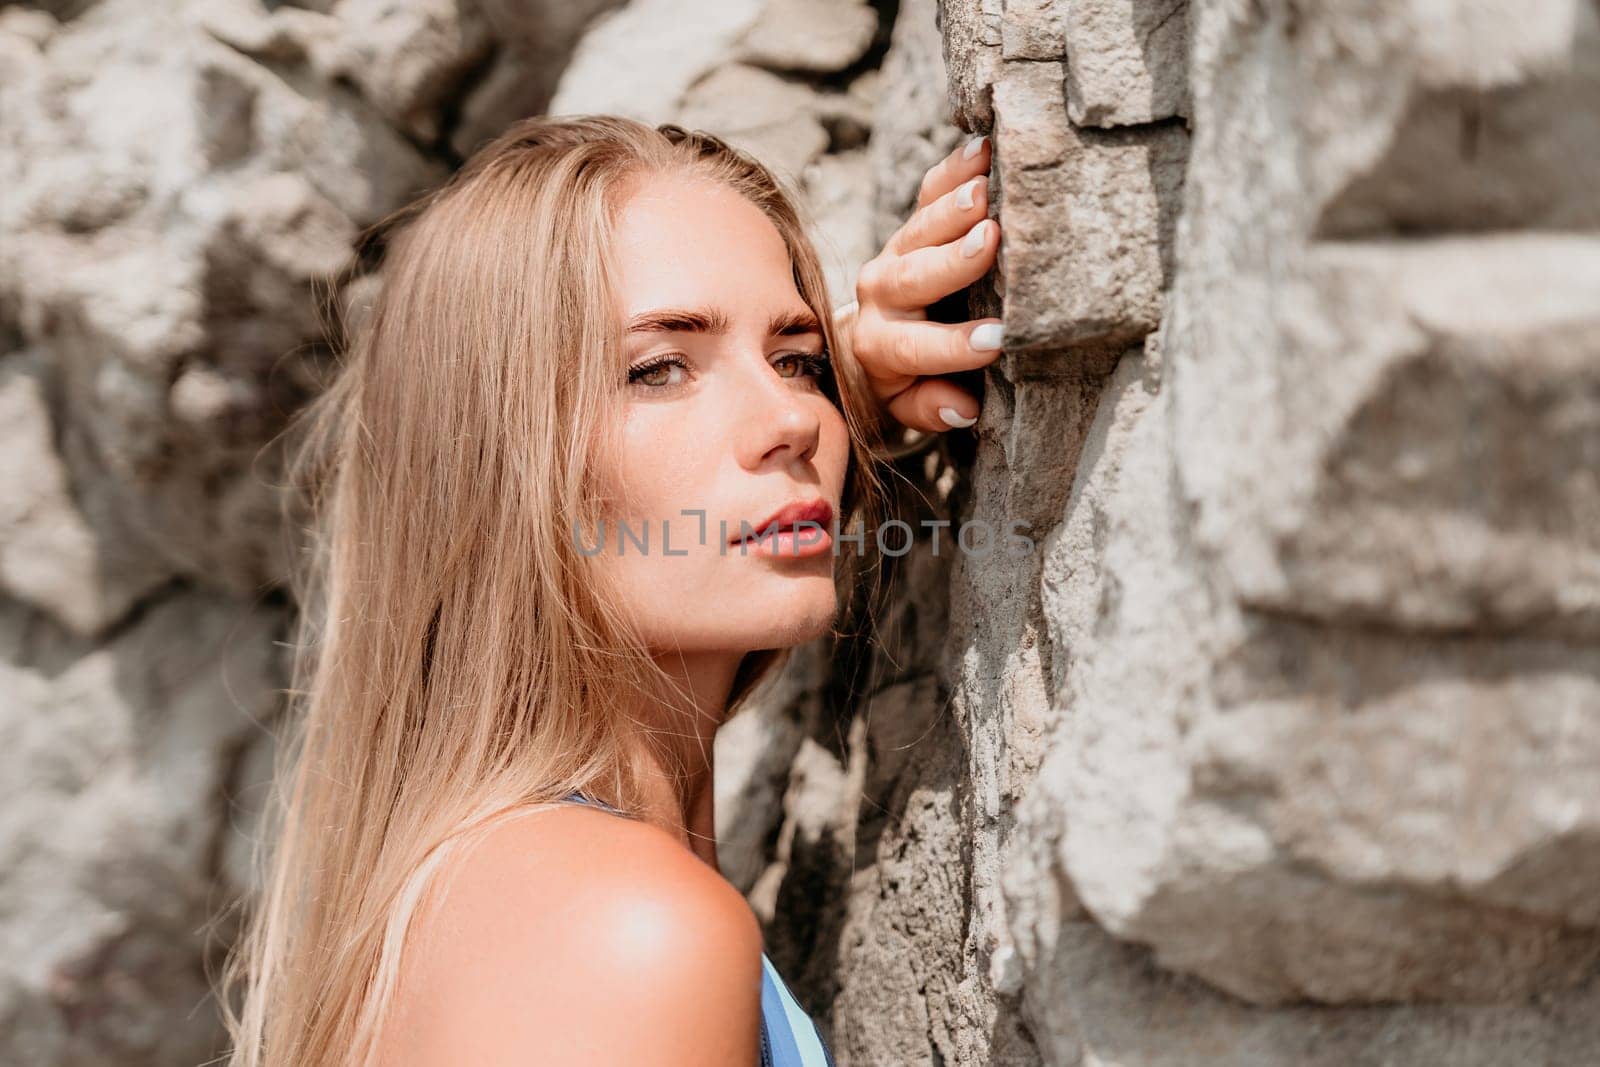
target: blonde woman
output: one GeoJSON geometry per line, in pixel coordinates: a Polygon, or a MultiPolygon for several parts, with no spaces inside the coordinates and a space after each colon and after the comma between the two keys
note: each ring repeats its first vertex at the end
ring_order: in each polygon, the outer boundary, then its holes
{"type": "Polygon", "coordinates": [[[479,150],[449,182],[384,223],[383,286],[332,385],[307,412],[295,483],[312,489],[316,536],[297,584],[303,615],[292,722],[266,837],[265,887],[222,982],[234,1067],[423,1067],[653,1064],[659,1067],[822,1067],[832,1055],[767,958],[755,913],[716,867],[712,735],[794,646],[830,632],[844,584],[862,580],[881,497],[872,469],[883,416],[931,433],[976,416],[977,401],[944,375],[993,361],[1000,322],[930,323],[925,306],[979,278],[994,261],[1000,233],[986,215],[987,140],[957,150],[927,173],[914,214],[860,274],[856,298],[835,321],[821,268],[790,195],[762,165],[709,135],[606,115],[527,119],[479,150]]]}

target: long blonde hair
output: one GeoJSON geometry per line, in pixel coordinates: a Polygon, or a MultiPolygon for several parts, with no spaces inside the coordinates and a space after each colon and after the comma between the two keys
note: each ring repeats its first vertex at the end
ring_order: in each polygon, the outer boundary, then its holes
{"type": "MultiPolygon", "coordinates": [[[[310,535],[292,583],[301,614],[278,769],[256,860],[264,885],[227,960],[218,998],[232,1042],[229,1067],[314,1067],[372,1062],[409,924],[443,859],[494,823],[582,788],[638,817],[642,795],[636,756],[645,745],[669,767],[682,767],[678,741],[611,710],[636,705],[639,694],[688,703],[665,679],[570,533],[599,528],[594,480],[616,424],[625,359],[610,240],[613,218],[634,178],[676,172],[726,183],[764,211],[788,245],[798,292],[820,319],[835,371],[827,389],[844,412],[853,442],[840,526],[865,529],[870,547],[885,497],[873,464],[880,424],[857,365],[835,329],[824,275],[791,191],[761,163],[707,133],[604,115],[528,118],[480,148],[449,181],[383,220],[367,237],[382,248],[383,282],[371,310],[348,339],[331,385],[297,418],[289,485],[303,491],[291,512],[310,535]]],[[[736,677],[730,713],[787,659],[787,648],[748,653],[736,677]]],[[[877,570],[859,548],[840,556],[841,592],[877,570]]]]}

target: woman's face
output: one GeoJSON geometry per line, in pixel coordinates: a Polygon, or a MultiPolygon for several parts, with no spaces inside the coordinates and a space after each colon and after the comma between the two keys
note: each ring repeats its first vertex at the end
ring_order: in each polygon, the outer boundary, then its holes
{"type": "MultiPolygon", "coordinates": [[[[616,579],[652,650],[695,654],[793,646],[827,632],[836,614],[834,525],[845,528],[839,508],[850,445],[843,414],[823,391],[819,375],[827,372],[821,331],[794,283],[789,253],[777,229],[757,207],[719,183],[659,174],[641,181],[619,215],[616,237],[630,382],[618,384],[625,396],[618,471],[609,472],[620,492],[610,502],[600,563],[616,579]],[[769,526],[768,518],[787,506],[821,501],[830,514],[817,517],[826,535],[807,527],[794,534],[740,547],[730,541],[769,526]]],[[[585,551],[596,548],[595,531],[586,531],[585,551]]]]}

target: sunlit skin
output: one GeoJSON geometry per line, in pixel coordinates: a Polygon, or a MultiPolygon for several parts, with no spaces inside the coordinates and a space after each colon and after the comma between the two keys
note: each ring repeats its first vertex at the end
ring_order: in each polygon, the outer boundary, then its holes
{"type": "MultiPolygon", "coordinates": [[[[850,445],[843,414],[823,391],[812,362],[825,358],[822,332],[793,282],[788,253],[779,232],[758,208],[726,186],[682,177],[653,176],[642,183],[618,216],[615,247],[626,322],[692,308],[727,318],[726,333],[681,328],[633,330],[625,341],[629,368],[653,367],[626,384],[619,467],[608,475],[619,488],[608,512],[648,541],[648,552],[610,530],[597,561],[613,579],[663,667],[692,691],[700,711],[697,723],[670,722],[673,731],[698,731],[708,750],[740,660],[749,650],[797,645],[825,633],[837,613],[832,551],[803,557],[757,554],[725,543],[792,501],[822,499],[838,514],[850,445]],[[775,318],[789,319],[792,335],[770,332],[775,318]]],[[[685,831],[690,846],[715,867],[709,760],[693,793],[705,801],[685,831]]],[[[662,784],[660,815],[673,821],[673,800],[662,784]]]]}
{"type": "MultiPolygon", "coordinates": [[[[643,820],[620,819],[586,805],[566,804],[490,833],[452,883],[445,913],[420,931],[382,1063],[384,1067],[523,1062],[599,1065],[643,1061],[676,1067],[744,1067],[757,1061],[762,932],[747,899],[718,871],[714,833],[712,739],[723,718],[738,662],[749,650],[798,644],[825,633],[837,614],[833,550],[799,559],[726,550],[719,522],[759,521],[787,502],[821,497],[838,513],[849,448],[843,415],[815,384],[805,358],[822,352],[821,333],[771,331],[775,316],[796,325],[806,315],[780,235],[759,210],[728,189],[691,180],[651,175],[622,206],[616,238],[623,321],[664,308],[692,308],[724,315],[726,331],[641,331],[627,341],[630,367],[673,355],[684,363],[618,382],[623,429],[603,496],[608,510],[650,530],[650,553],[606,547],[600,554],[662,666],[690,691],[696,708],[691,720],[667,719],[662,708],[596,709],[596,713],[642,716],[686,737],[690,803],[681,809],[665,774],[646,775],[643,820]],[[680,514],[686,508],[706,511],[705,540],[698,517],[680,514]],[[672,556],[660,544],[662,524],[670,528],[672,556]]],[[[834,316],[886,413],[907,428],[945,432],[940,406],[974,418],[978,401],[942,375],[989,364],[999,353],[967,343],[986,319],[951,325],[927,323],[927,304],[980,278],[996,262],[999,224],[984,220],[990,148],[985,140],[970,157],[959,148],[927,173],[915,212],[861,273],[854,299],[834,316]],[[976,229],[974,254],[961,254],[961,238],[976,229]],[[975,177],[970,206],[955,191],[975,177]]]]}
{"type": "Polygon", "coordinates": [[[630,200],[619,218],[616,248],[628,322],[676,309],[701,309],[727,317],[726,334],[637,324],[625,342],[633,381],[627,384],[618,481],[624,486],[620,511],[636,532],[650,534],[648,554],[627,540],[619,553],[614,530],[599,558],[617,577],[652,646],[721,661],[728,674],[747,650],[796,645],[826,632],[836,610],[832,553],[803,557],[759,554],[725,544],[787,503],[820,498],[838,512],[850,445],[843,413],[824,392],[817,368],[825,369],[826,355],[820,325],[793,283],[786,246],[764,214],[732,189],[702,180],[654,177],[630,200]],[[790,319],[789,336],[769,332],[773,319],[790,319]],[[672,556],[663,551],[663,527],[669,532],[672,556]]]}
{"type": "Polygon", "coordinates": [[[892,421],[923,433],[942,433],[952,428],[939,417],[943,407],[971,420],[979,416],[980,402],[948,377],[951,373],[984,367],[998,358],[1001,319],[992,317],[951,324],[929,322],[926,307],[944,296],[975,283],[994,267],[1001,252],[1000,221],[987,218],[992,142],[986,136],[957,148],[924,174],[915,210],[857,275],[856,298],[835,314],[836,321],[847,334],[870,386],[892,421]]]}
{"type": "MultiPolygon", "coordinates": [[[[680,811],[664,777],[653,783],[648,815],[716,869],[711,753],[738,663],[749,650],[794,646],[826,633],[838,610],[833,576],[835,549],[807,556],[743,552],[725,542],[789,502],[822,498],[837,517],[850,447],[843,415],[819,386],[813,360],[824,353],[822,333],[802,326],[811,313],[795,287],[789,255],[777,230],[760,210],[727,187],[682,176],[652,175],[640,180],[618,215],[615,247],[625,324],[641,324],[668,311],[694,310],[725,318],[726,330],[640,328],[628,334],[624,424],[611,514],[650,539],[647,553],[609,528],[599,559],[616,579],[661,666],[694,696],[695,720],[666,722],[696,756],[690,810],[680,811]],[[773,321],[786,320],[788,333],[773,333],[773,321]]],[[[837,316],[877,398],[893,421],[923,432],[948,432],[939,407],[975,418],[979,402],[943,375],[988,364],[999,354],[969,345],[973,329],[998,318],[948,324],[927,322],[926,305],[981,278],[995,263],[999,223],[986,219],[990,144],[986,138],[970,158],[959,148],[929,171],[919,190],[918,208],[860,273],[856,296],[837,316]],[[962,240],[975,232],[976,253],[963,255],[962,240]]],[[[637,708],[629,713],[650,717],[657,709],[637,708]]]]}

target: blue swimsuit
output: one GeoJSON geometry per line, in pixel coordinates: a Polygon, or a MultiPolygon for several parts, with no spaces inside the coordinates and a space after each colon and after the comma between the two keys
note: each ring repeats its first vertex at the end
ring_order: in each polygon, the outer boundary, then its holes
{"type": "MultiPolygon", "coordinates": [[[[762,969],[761,1011],[762,1015],[761,1042],[759,1067],[836,1067],[832,1055],[814,1021],[798,1003],[764,951],[761,955],[762,969]]],[[[616,812],[617,808],[579,792],[573,792],[564,799],[616,812]]]]}

